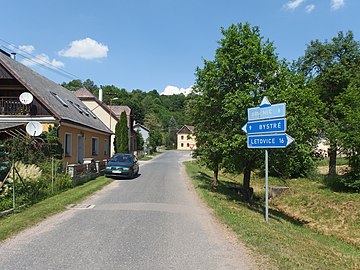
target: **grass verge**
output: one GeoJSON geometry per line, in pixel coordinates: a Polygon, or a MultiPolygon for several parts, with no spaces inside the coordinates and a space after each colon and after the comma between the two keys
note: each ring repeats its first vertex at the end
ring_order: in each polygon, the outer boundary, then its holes
{"type": "Polygon", "coordinates": [[[0,241],[1,241],[15,234],[28,227],[32,226],[50,216],[65,210],[67,205],[79,203],[87,197],[111,182],[111,180],[102,176],[86,183],[80,186],[75,187],[64,192],[44,200],[28,208],[20,210],[12,214],[5,216],[0,219],[0,241]]]}
{"type": "MultiPolygon", "coordinates": [[[[251,204],[239,201],[238,191],[235,187],[241,182],[237,177],[232,179],[222,176],[220,184],[215,191],[210,188],[212,173],[200,167],[194,162],[185,162],[187,171],[193,182],[195,188],[200,196],[214,211],[215,215],[238,235],[239,239],[257,253],[268,258],[270,262],[277,269],[360,269],[360,252],[356,245],[345,242],[333,236],[326,235],[308,226],[309,221],[305,220],[293,213],[293,209],[298,209],[301,199],[299,198],[292,200],[292,193],[282,195],[290,200],[281,203],[294,207],[285,211],[271,204],[269,212],[270,216],[270,223],[265,223],[264,216],[263,190],[264,186],[263,178],[252,178],[252,186],[255,186],[255,192],[260,197],[251,204]]],[[[311,194],[313,189],[302,182],[306,191],[303,197],[310,197],[305,194],[311,194]]],[[[314,208],[309,208],[309,212],[313,212],[314,208]]],[[[270,183],[278,180],[270,179],[270,183]]],[[[328,215],[325,219],[332,219],[328,215]]],[[[315,194],[312,198],[307,200],[315,199],[315,194]]],[[[355,223],[359,225],[359,219],[355,223]]],[[[325,200],[325,204],[330,202],[325,200]]]]}

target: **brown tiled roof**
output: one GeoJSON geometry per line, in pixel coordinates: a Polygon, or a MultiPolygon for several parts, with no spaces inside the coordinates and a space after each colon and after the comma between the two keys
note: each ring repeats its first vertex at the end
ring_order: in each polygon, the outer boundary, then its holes
{"type": "Polygon", "coordinates": [[[84,98],[95,98],[95,97],[90,91],[85,88],[81,88],[75,91],[74,90],[75,97],[76,95],[79,99],[84,98]]]}
{"type": "Polygon", "coordinates": [[[194,126],[189,125],[185,125],[176,133],[179,134],[189,134],[193,133],[194,129],[194,126]]]}
{"type": "Polygon", "coordinates": [[[131,109],[127,106],[108,106],[117,118],[120,118],[120,114],[124,111],[125,111],[127,116],[129,116],[131,113],[131,109]]]}

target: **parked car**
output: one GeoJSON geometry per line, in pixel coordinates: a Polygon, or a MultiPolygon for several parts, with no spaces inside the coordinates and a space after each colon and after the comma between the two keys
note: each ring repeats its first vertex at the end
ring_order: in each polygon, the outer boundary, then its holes
{"type": "Polygon", "coordinates": [[[139,165],[137,160],[133,155],[129,154],[124,154],[118,153],[120,154],[115,154],[108,162],[106,166],[105,172],[105,176],[108,177],[125,177],[134,178],[139,172],[139,165]]]}

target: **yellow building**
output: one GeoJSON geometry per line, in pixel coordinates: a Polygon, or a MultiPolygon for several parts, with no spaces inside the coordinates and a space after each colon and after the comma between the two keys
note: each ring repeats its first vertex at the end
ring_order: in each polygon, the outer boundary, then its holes
{"type": "Polygon", "coordinates": [[[194,126],[186,125],[184,125],[177,133],[177,149],[180,150],[192,150],[196,149],[196,139],[194,135],[193,136],[194,126]]]}

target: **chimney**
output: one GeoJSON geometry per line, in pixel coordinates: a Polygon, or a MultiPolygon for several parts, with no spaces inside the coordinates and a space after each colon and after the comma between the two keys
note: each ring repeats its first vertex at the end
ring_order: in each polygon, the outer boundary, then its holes
{"type": "Polygon", "coordinates": [[[10,54],[12,55],[12,59],[15,60],[16,60],[16,54],[17,53],[13,52],[10,54]]]}
{"type": "Polygon", "coordinates": [[[99,92],[99,99],[102,103],[103,99],[103,91],[100,87],[99,92]]]}

